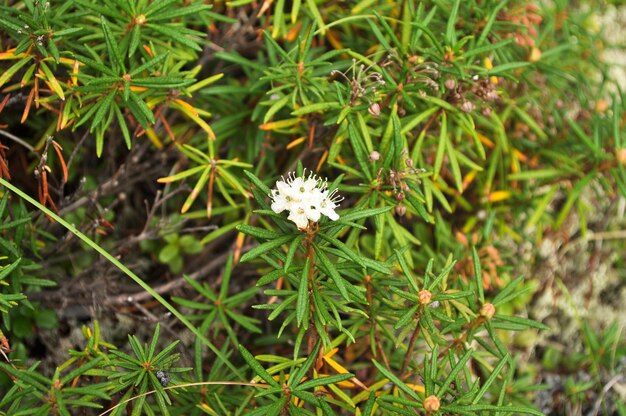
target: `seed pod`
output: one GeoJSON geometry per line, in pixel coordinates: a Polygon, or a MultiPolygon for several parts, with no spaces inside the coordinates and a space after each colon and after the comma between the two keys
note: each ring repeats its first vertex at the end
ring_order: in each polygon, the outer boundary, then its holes
{"type": "Polygon", "coordinates": [[[368,108],[368,112],[373,116],[378,117],[380,114],[380,105],[377,103],[372,103],[368,108]]]}
{"type": "Polygon", "coordinates": [[[474,104],[471,102],[466,100],[466,101],[463,102],[461,106],[461,110],[467,113],[471,112],[474,108],[474,104]]]}

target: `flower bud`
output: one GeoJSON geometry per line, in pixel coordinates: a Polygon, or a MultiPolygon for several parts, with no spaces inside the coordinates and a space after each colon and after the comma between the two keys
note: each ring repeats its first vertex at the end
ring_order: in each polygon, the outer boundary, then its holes
{"type": "Polygon", "coordinates": [[[434,395],[432,395],[426,398],[425,397],[423,404],[425,409],[427,413],[433,413],[439,410],[440,408],[440,403],[439,398],[434,395]]]}
{"type": "Polygon", "coordinates": [[[373,116],[378,117],[380,114],[380,105],[377,103],[372,103],[368,108],[368,112],[373,116]]]}
{"type": "Polygon", "coordinates": [[[135,17],[135,24],[139,26],[141,26],[145,24],[147,19],[145,15],[143,14],[141,14],[135,17]]]}
{"type": "MultiPolygon", "coordinates": [[[[422,305],[426,305],[430,303],[432,297],[432,293],[425,289],[418,293],[418,297],[420,302],[422,305]]],[[[435,396],[430,396],[433,397],[435,396]]]]}
{"type": "Polygon", "coordinates": [[[623,166],[626,166],[626,148],[622,148],[620,149],[616,149],[615,152],[618,163],[623,166]]]}
{"type": "Polygon", "coordinates": [[[372,151],[369,156],[370,161],[374,162],[379,160],[381,156],[379,152],[377,151],[372,151]]]}
{"type": "Polygon", "coordinates": [[[496,311],[495,307],[493,304],[489,303],[484,303],[486,304],[483,304],[480,310],[480,316],[481,316],[487,319],[491,319],[494,315],[496,311]]]}
{"type": "Polygon", "coordinates": [[[399,216],[401,217],[405,215],[407,210],[407,209],[405,206],[401,205],[397,205],[395,208],[395,213],[399,216]]]}
{"type": "Polygon", "coordinates": [[[540,60],[542,54],[540,49],[536,47],[533,47],[530,52],[530,53],[528,57],[528,61],[532,62],[536,62],[540,60]]]}
{"type": "Polygon", "coordinates": [[[456,84],[454,80],[452,79],[447,79],[444,84],[447,89],[451,90],[455,88],[456,84]]]}
{"type": "Polygon", "coordinates": [[[461,108],[462,111],[468,113],[474,110],[474,104],[471,102],[466,100],[462,103],[461,108]]]}

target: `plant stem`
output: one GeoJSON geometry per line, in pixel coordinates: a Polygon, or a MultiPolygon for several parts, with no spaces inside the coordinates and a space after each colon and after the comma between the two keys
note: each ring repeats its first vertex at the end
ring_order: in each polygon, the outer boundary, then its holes
{"type": "Polygon", "coordinates": [[[400,372],[402,378],[406,372],[408,368],[409,363],[411,359],[415,343],[416,343],[418,336],[420,332],[419,317],[408,345],[407,350],[401,371],[400,372]]]}

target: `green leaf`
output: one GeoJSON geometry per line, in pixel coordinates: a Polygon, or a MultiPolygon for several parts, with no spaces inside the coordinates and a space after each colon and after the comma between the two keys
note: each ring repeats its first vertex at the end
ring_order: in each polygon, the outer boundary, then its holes
{"type": "Polygon", "coordinates": [[[168,244],[161,249],[159,253],[158,258],[161,263],[166,264],[170,263],[172,260],[180,255],[179,247],[176,245],[170,245],[168,244]]]}
{"type": "Polygon", "coordinates": [[[159,338],[160,326],[160,325],[157,321],[151,343],[148,350],[147,357],[150,361],[151,360],[154,354],[157,344],[159,338]]]}
{"type": "Polygon", "coordinates": [[[93,131],[95,127],[97,127],[103,120],[105,116],[109,110],[112,104],[116,94],[116,90],[114,88],[103,100],[95,104],[98,108],[95,114],[91,124],[90,131],[93,131]]]}
{"type": "Polygon", "coordinates": [[[274,231],[248,225],[249,224],[241,224],[236,227],[238,231],[251,236],[261,239],[269,240],[276,239],[282,235],[274,231]]]}
{"type": "Polygon", "coordinates": [[[198,42],[194,39],[189,37],[185,34],[169,25],[164,25],[148,23],[145,26],[163,35],[167,38],[171,39],[188,47],[194,50],[198,51],[202,51],[202,48],[198,44],[198,42]]]}
{"type": "Polygon", "coordinates": [[[172,77],[161,76],[157,77],[137,78],[131,79],[131,85],[150,88],[178,89],[183,87],[194,83],[196,79],[186,78],[178,78],[172,77]]]}
{"type": "Polygon", "coordinates": [[[262,193],[266,195],[270,195],[271,192],[269,187],[266,185],[257,177],[251,172],[244,170],[244,173],[250,180],[262,193]]]}
{"type": "Polygon", "coordinates": [[[169,51],[166,51],[141,65],[131,71],[129,74],[131,77],[131,79],[142,72],[155,66],[164,61],[169,55],[169,51]]]}
{"type": "Polygon", "coordinates": [[[250,353],[243,345],[239,344],[238,348],[242,356],[247,363],[258,376],[262,378],[265,382],[274,387],[279,387],[279,385],[273,378],[250,353]]]}
{"type": "Polygon", "coordinates": [[[520,276],[507,284],[507,286],[503,289],[493,298],[492,303],[494,306],[498,306],[500,304],[505,304],[507,301],[519,295],[514,291],[520,283],[524,280],[524,276],[520,276]]]}
{"type": "Polygon", "coordinates": [[[0,87],[10,80],[16,73],[32,59],[32,55],[28,55],[20,60],[4,71],[2,75],[0,75],[0,87]]]}
{"type": "Polygon", "coordinates": [[[491,70],[487,71],[488,76],[498,75],[502,75],[512,71],[515,69],[522,68],[531,65],[531,62],[510,62],[505,64],[504,64],[493,67],[491,70]]]}
{"type": "Polygon", "coordinates": [[[593,179],[597,177],[597,172],[594,168],[589,174],[584,177],[584,178],[577,182],[573,189],[569,192],[568,196],[560,212],[555,221],[555,226],[558,230],[566,219],[574,203],[579,199],[580,195],[584,189],[593,179]]]}
{"type": "Polygon", "coordinates": [[[510,323],[514,324],[518,326],[522,329],[529,328],[533,328],[543,330],[548,330],[551,328],[546,325],[530,319],[515,316],[505,315],[496,314],[493,319],[492,323],[496,328],[499,322],[510,323]]]}
{"type": "Polygon", "coordinates": [[[314,244],[314,249],[320,262],[325,268],[332,279],[343,298],[350,302],[351,299],[346,288],[346,283],[333,264],[328,258],[321,248],[314,244]]]}
{"type": "Polygon", "coordinates": [[[313,113],[323,112],[328,110],[339,109],[343,107],[339,102],[325,102],[321,103],[316,103],[304,106],[301,107],[291,113],[293,115],[297,116],[306,114],[313,113]]]}
{"type": "Polygon", "coordinates": [[[296,235],[285,235],[266,242],[252,249],[241,257],[240,262],[243,263],[247,262],[256,258],[287,243],[294,239],[296,235]]]}
{"type": "Polygon", "coordinates": [[[391,272],[387,266],[380,262],[361,256],[351,249],[345,244],[336,238],[332,237],[320,232],[318,236],[324,240],[332,244],[345,254],[354,262],[359,265],[365,268],[369,268],[376,271],[380,272],[384,274],[391,274],[391,272]]]}
{"type": "Polygon", "coordinates": [[[442,406],[441,410],[445,411],[449,414],[477,414],[490,414],[494,412],[512,413],[518,415],[527,414],[539,416],[544,416],[544,414],[531,408],[518,406],[504,406],[480,404],[473,404],[471,405],[452,405],[442,406]]]}
{"type": "MultiPolygon", "coordinates": [[[[308,318],[308,312],[310,307],[309,302],[309,275],[310,263],[309,258],[307,258],[304,266],[302,272],[298,290],[298,294],[296,306],[296,318],[298,327],[302,326],[305,318],[308,318]]],[[[308,322],[306,322],[305,326],[308,326],[308,322]]]]}
{"type": "Polygon", "coordinates": [[[441,120],[440,122],[441,126],[440,131],[435,160],[433,168],[433,179],[436,180],[439,175],[441,168],[445,152],[448,145],[447,128],[447,117],[444,111],[441,116],[441,120]]]}
{"type": "Polygon", "coordinates": [[[311,367],[317,358],[319,349],[322,341],[318,341],[307,358],[304,362],[299,368],[292,372],[290,377],[287,383],[291,386],[297,385],[304,377],[307,372],[311,367]]]}
{"type": "Polygon", "coordinates": [[[398,320],[394,326],[394,330],[397,330],[402,328],[408,324],[415,319],[416,312],[418,311],[419,307],[419,305],[415,305],[406,311],[398,320]]]}
{"type": "Polygon", "coordinates": [[[373,208],[369,209],[355,210],[341,216],[339,220],[335,223],[343,223],[343,224],[355,221],[364,218],[373,217],[384,213],[389,211],[394,208],[388,205],[387,207],[373,208]]]}
{"type": "MultiPolygon", "coordinates": [[[[307,4],[309,10],[313,16],[317,25],[322,29],[325,25],[322,16],[318,8],[317,7],[316,0],[306,0],[306,4],[307,4]]],[[[324,34],[326,30],[320,29],[322,34],[324,34]]],[[[310,31],[313,32],[313,28],[310,29],[310,31]]]]}
{"type": "Polygon", "coordinates": [[[372,362],[378,369],[382,374],[410,397],[420,403],[422,402],[422,400],[415,391],[408,386],[401,380],[392,372],[382,365],[373,359],[372,362]]]}
{"type": "Polygon", "coordinates": [[[419,287],[418,289],[417,283],[411,273],[410,269],[407,264],[402,254],[396,249],[395,250],[396,258],[407,281],[413,289],[415,293],[419,292],[419,287]]]}
{"type": "Polygon", "coordinates": [[[118,105],[114,103],[113,107],[118,123],[128,149],[131,149],[132,145],[131,139],[127,124],[118,105]]]}
{"type": "Polygon", "coordinates": [[[188,15],[197,14],[203,11],[211,9],[212,5],[199,3],[200,4],[192,4],[186,5],[182,7],[175,7],[163,12],[157,12],[153,14],[149,15],[149,21],[162,21],[166,20],[170,21],[177,18],[188,15]]]}
{"type": "Polygon", "coordinates": [[[2,280],[6,278],[19,264],[21,262],[22,258],[17,258],[15,261],[7,266],[6,265],[1,267],[0,270],[0,280],[2,280]]]}
{"type": "Polygon", "coordinates": [[[327,385],[334,384],[347,380],[355,376],[354,374],[346,373],[344,374],[338,374],[319,378],[305,381],[305,382],[299,385],[293,389],[301,390],[305,390],[314,388],[319,386],[323,386],[327,385]]]}
{"type": "Polygon", "coordinates": [[[108,23],[103,14],[100,20],[106,46],[108,51],[108,55],[113,59],[113,71],[119,74],[121,71],[125,71],[125,68],[122,55],[118,48],[118,41],[114,39],[108,23]]]}
{"type": "Polygon", "coordinates": [[[366,148],[363,143],[361,138],[357,132],[357,130],[353,124],[354,123],[348,123],[348,136],[356,158],[360,168],[360,170],[366,177],[368,181],[372,179],[372,172],[371,174],[370,169],[368,158],[369,157],[366,151],[366,148]]]}
{"type": "Polygon", "coordinates": [[[474,351],[473,349],[469,348],[454,366],[443,383],[440,385],[435,394],[437,397],[441,397],[445,394],[448,387],[452,382],[460,371],[464,369],[466,364],[472,356],[474,351]]]}
{"type": "Polygon", "coordinates": [[[291,244],[288,250],[287,254],[285,258],[283,269],[285,271],[289,270],[294,257],[297,251],[301,246],[302,242],[305,238],[305,233],[297,236],[291,244]]]}
{"type": "Polygon", "coordinates": [[[501,360],[495,368],[494,368],[489,376],[480,389],[476,394],[471,404],[476,404],[485,394],[496,379],[501,371],[508,362],[510,358],[508,354],[501,359],[501,360]]]}
{"type": "Polygon", "coordinates": [[[479,298],[482,304],[484,302],[484,294],[482,274],[481,266],[480,262],[476,248],[472,245],[472,257],[474,269],[474,273],[475,281],[477,286],[479,298]]]}
{"type": "Polygon", "coordinates": [[[457,19],[460,4],[460,0],[456,0],[451,11],[447,22],[446,31],[446,40],[449,46],[455,46],[457,39],[456,35],[455,26],[457,19]]]}
{"type": "Polygon", "coordinates": [[[154,115],[150,109],[147,105],[138,95],[131,91],[129,94],[130,101],[129,102],[131,111],[137,118],[144,129],[149,127],[148,123],[154,124],[155,120],[154,115]]]}

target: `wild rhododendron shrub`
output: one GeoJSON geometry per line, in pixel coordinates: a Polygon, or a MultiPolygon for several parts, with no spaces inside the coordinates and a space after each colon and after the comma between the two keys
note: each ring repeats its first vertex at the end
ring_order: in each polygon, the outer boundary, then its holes
{"type": "Polygon", "coordinates": [[[0,9],[0,414],[326,415],[591,414],[626,414],[619,382],[626,350],[618,321],[626,311],[610,294],[621,294],[623,215],[626,188],[623,87],[606,58],[617,48],[605,19],[618,19],[620,9],[591,1],[348,1],[59,0],[55,1],[3,0],[0,9]]]}

